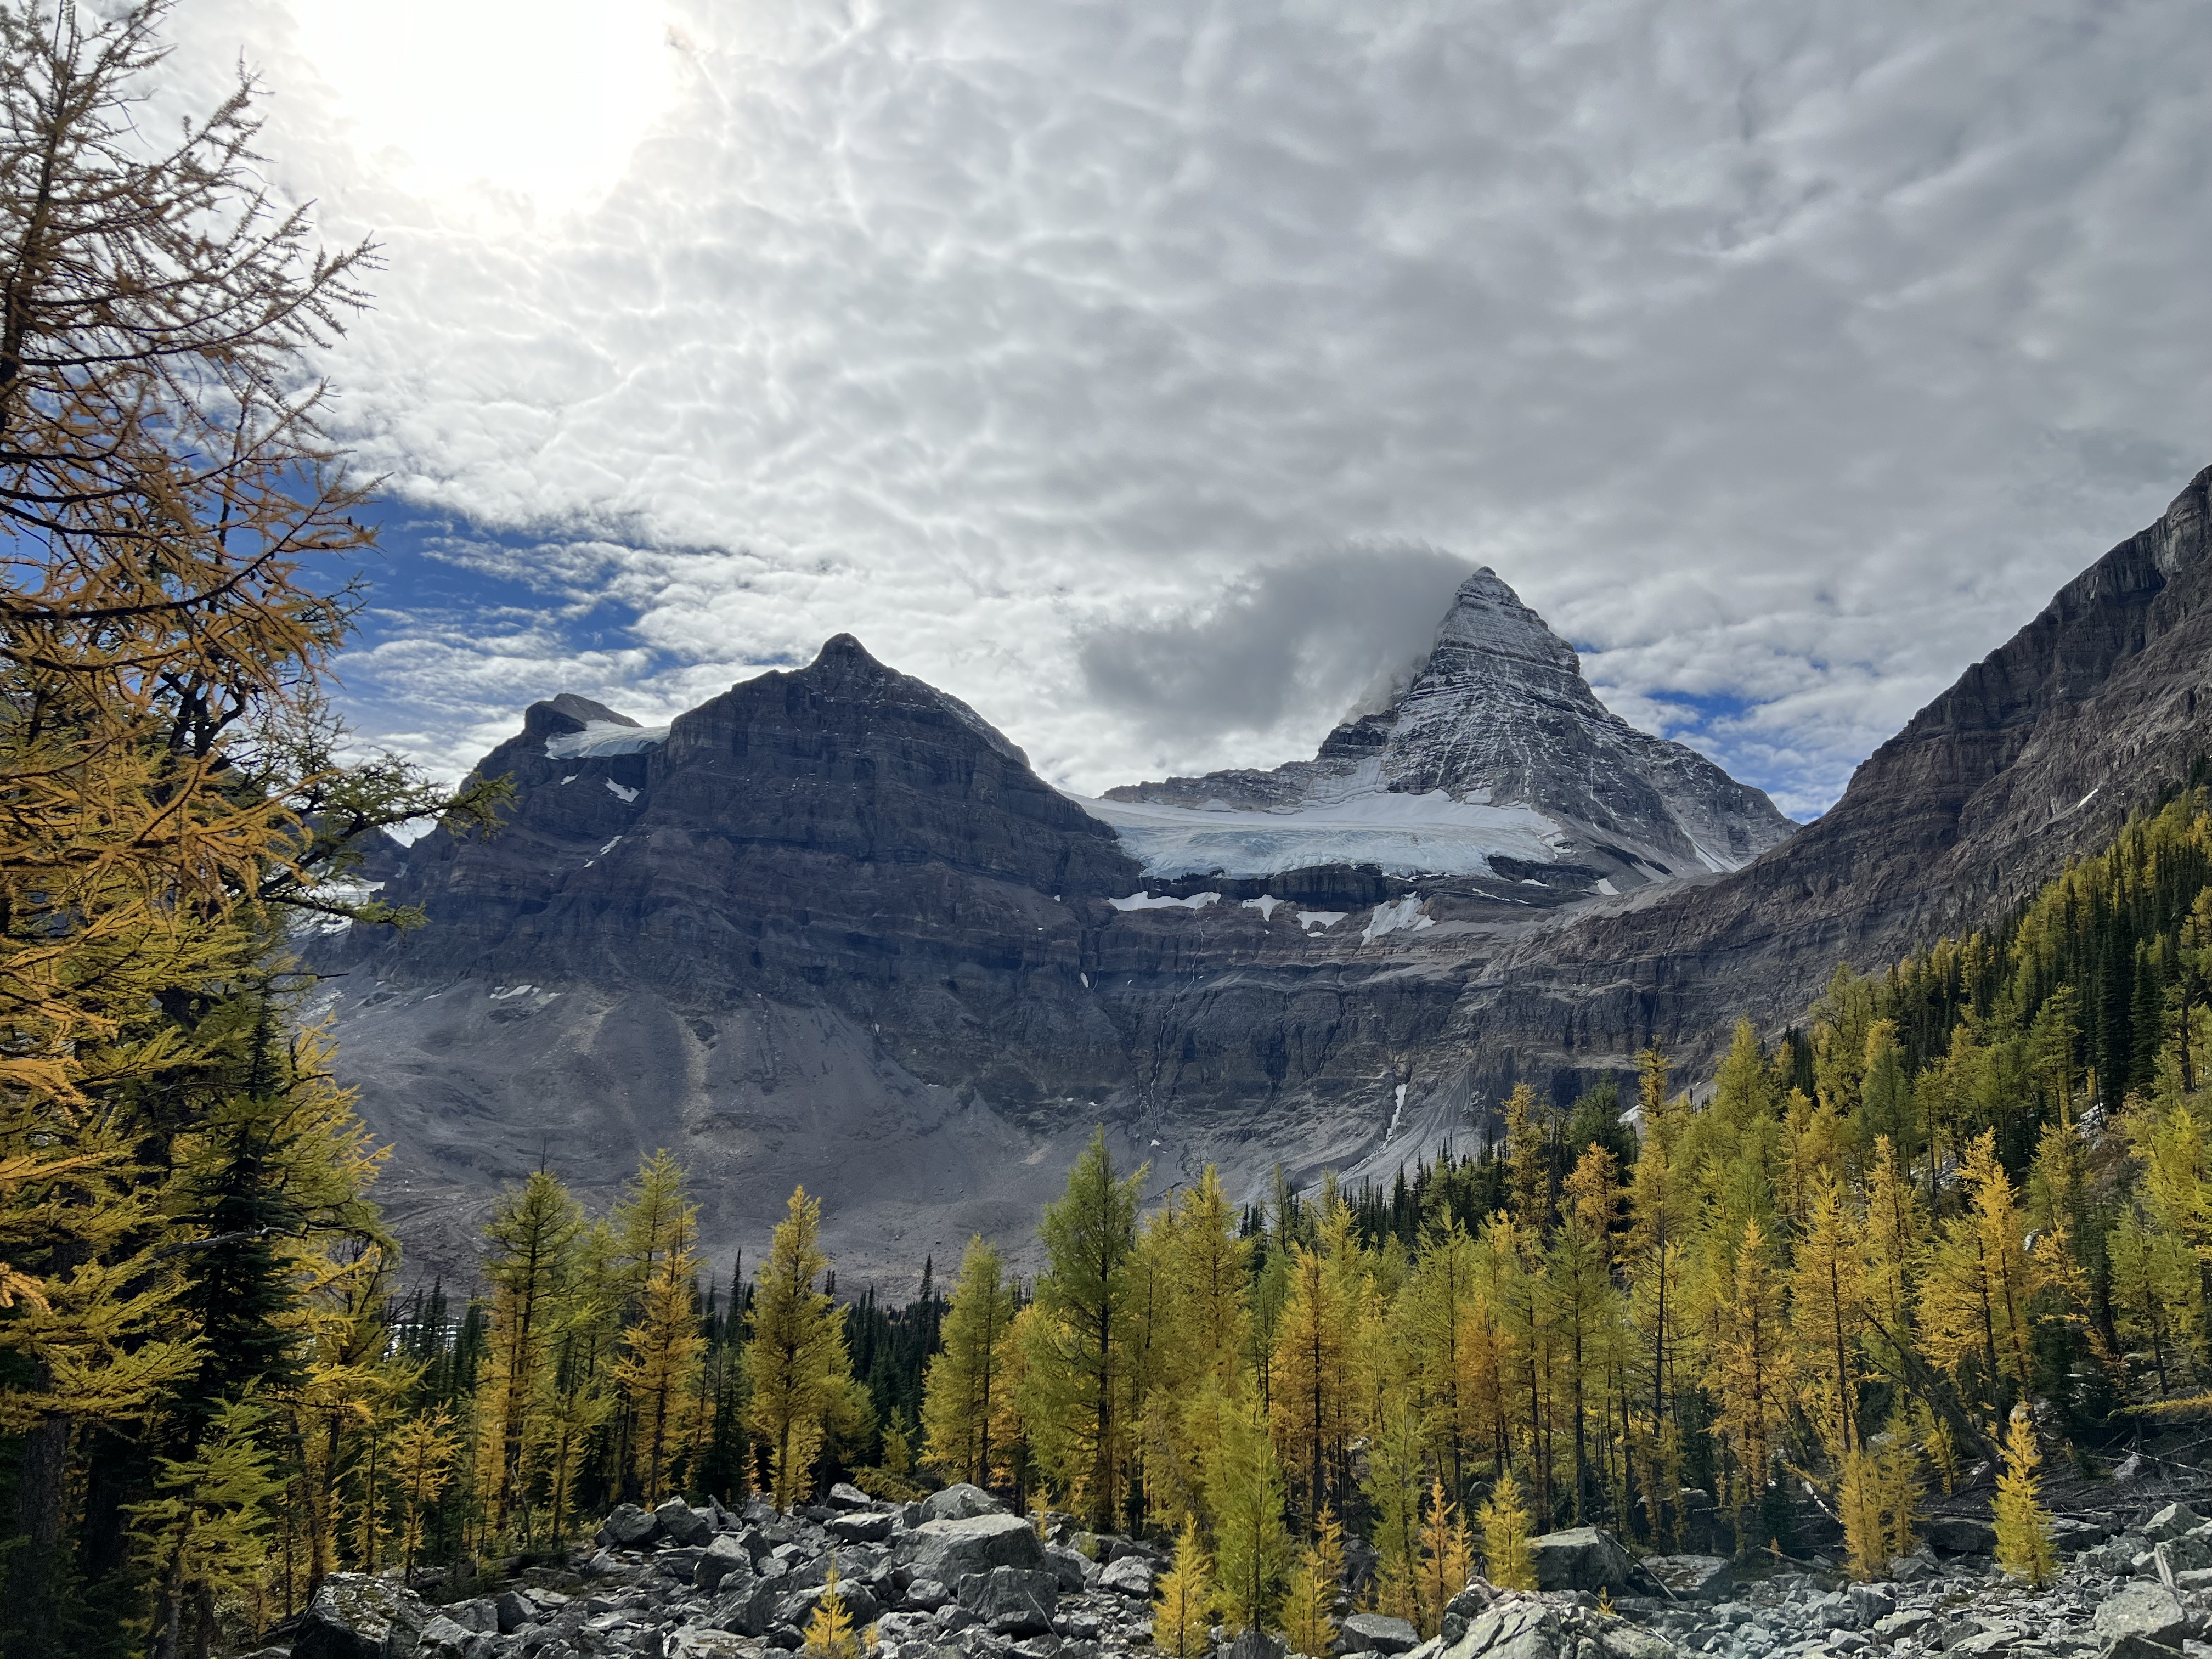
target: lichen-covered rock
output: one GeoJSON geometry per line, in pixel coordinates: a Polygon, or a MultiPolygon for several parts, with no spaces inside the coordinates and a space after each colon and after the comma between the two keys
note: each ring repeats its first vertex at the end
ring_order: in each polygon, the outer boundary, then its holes
{"type": "Polygon", "coordinates": [[[994,1633],[1018,1638],[1050,1633],[1058,1603],[1058,1578],[1050,1570],[1000,1566],[984,1573],[970,1574],[960,1578],[954,1586],[958,1605],[987,1624],[994,1633]]]}
{"type": "Polygon", "coordinates": [[[432,1615],[422,1598],[392,1581],[364,1574],[344,1573],[330,1576],[319,1587],[292,1644],[294,1659],[413,1659],[420,1637],[432,1615]]]}
{"type": "Polygon", "coordinates": [[[1344,1652],[1365,1650],[1388,1656],[1407,1653],[1417,1646],[1420,1638],[1413,1625],[1404,1620],[1378,1613],[1358,1613],[1347,1617],[1341,1622],[1340,1641],[1344,1652]]]}
{"type": "Polygon", "coordinates": [[[2175,1595],[2160,1584],[2145,1581],[2129,1583],[2098,1604],[2094,1620],[2096,1630],[2107,1638],[2135,1638],[2178,1650],[2185,1638],[2198,1629],[2197,1619],[2185,1609],[2175,1595]]]}
{"type": "Polygon", "coordinates": [[[1152,1559],[1143,1555],[1128,1554],[1111,1562],[1101,1572],[1098,1581],[1099,1587],[1131,1597],[1149,1598],[1153,1591],[1155,1568],[1152,1559]]]}

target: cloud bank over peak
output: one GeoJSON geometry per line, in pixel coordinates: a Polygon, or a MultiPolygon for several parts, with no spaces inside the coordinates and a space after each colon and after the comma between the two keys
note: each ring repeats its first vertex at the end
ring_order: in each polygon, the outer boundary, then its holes
{"type": "Polygon", "coordinates": [[[908,3],[489,6],[506,33],[442,34],[428,6],[398,6],[389,26],[468,58],[477,118],[441,115],[427,172],[390,76],[340,59],[308,1],[210,0],[180,12],[169,96],[197,96],[244,47],[275,88],[267,149],[335,239],[375,229],[388,255],[378,306],[331,357],[345,435],[391,485],[397,540],[374,634],[348,674],[357,721],[451,767],[528,695],[574,688],[645,716],[853,630],[881,658],[960,695],[1075,787],[1297,756],[1432,627],[1459,575],[1487,562],[1579,648],[1600,694],[1627,717],[1696,744],[1801,814],[1825,807],[1859,757],[2107,545],[2149,520],[2212,451],[2212,339],[2201,326],[2202,273],[2212,257],[2212,125],[2201,96],[2201,12],[2187,0],[1920,7],[1891,0],[1448,3],[1396,12],[1339,0],[1160,5],[927,0],[908,3]],[[627,154],[564,176],[524,167],[512,127],[568,108],[627,154]],[[612,109],[578,107],[574,69],[604,39],[612,109]]]}

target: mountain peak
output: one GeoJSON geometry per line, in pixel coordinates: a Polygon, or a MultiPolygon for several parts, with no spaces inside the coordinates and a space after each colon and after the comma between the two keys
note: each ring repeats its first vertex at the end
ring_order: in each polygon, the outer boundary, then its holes
{"type": "MultiPolygon", "coordinates": [[[[1263,860],[1364,861],[1339,824],[1349,816],[1394,827],[1370,857],[1399,862],[1401,873],[1462,873],[1496,867],[1494,859],[1543,863],[1613,858],[1618,881],[1736,868],[1786,839],[1796,828],[1761,792],[1741,784],[1694,750],[1634,729],[1606,709],[1583,679],[1576,652],[1492,570],[1483,566],[1459,584],[1425,661],[1384,705],[1355,713],[1327,737],[1313,761],[1115,789],[1107,800],[1198,811],[1262,813],[1273,821],[1251,830],[1249,856],[1263,860]],[[1327,836],[1301,837],[1282,818],[1326,817],[1327,836]]],[[[1120,823],[1125,838],[1162,874],[1158,857],[1218,859],[1231,851],[1221,831],[1162,822],[1120,823]]]]}

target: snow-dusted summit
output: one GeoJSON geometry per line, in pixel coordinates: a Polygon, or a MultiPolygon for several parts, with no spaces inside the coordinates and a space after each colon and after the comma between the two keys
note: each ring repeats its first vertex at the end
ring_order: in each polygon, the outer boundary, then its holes
{"type": "Polygon", "coordinates": [[[1522,865],[1578,865],[1606,872],[1605,889],[1737,868],[1786,840],[1796,828],[1759,790],[1741,784],[1692,749],[1637,730],[1604,708],[1583,678],[1577,653],[1486,567],[1461,584],[1426,661],[1380,711],[1354,714],[1327,737],[1316,758],[1265,771],[1233,770],[1114,788],[1089,809],[1111,824],[1151,875],[1261,876],[1327,864],[1376,864],[1389,874],[1511,875],[1522,865]]]}

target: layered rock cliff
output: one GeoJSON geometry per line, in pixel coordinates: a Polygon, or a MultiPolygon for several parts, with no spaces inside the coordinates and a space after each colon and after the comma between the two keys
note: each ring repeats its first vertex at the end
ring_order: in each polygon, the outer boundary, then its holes
{"type": "Polygon", "coordinates": [[[494,1189],[548,1158],[585,1188],[608,1188],[659,1145],[685,1157],[706,1200],[709,1244],[757,1246],[793,1183],[823,1194],[829,1235],[851,1273],[905,1273],[981,1229],[1020,1244],[1093,1123],[1163,1188],[1218,1160],[1237,1189],[1256,1191],[1277,1159],[1302,1178],[1326,1168],[1382,1174],[1446,1139],[1478,1138],[1504,1088],[1522,1077],[1563,1097],[1656,1039],[1689,1063],[1741,1012],[1771,1026],[1798,1014],[1839,957],[1875,966],[1940,933],[1992,921],[2212,745],[2212,567],[2205,474],[2148,530],[2114,550],[1866,763],[1833,812],[1800,834],[1704,759],[1621,726],[1583,687],[1571,652],[1486,573],[1464,586],[1427,666],[1388,708],[1341,726],[1310,763],[1136,787],[1104,810],[1220,822],[1233,841],[1291,822],[1288,851],[1172,864],[1141,826],[1115,832],[1050,788],[971,710],[836,639],[810,667],[744,683],[661,732],[573,697],[538,705],[484,766],[516,780],[514,822],[489,842],[430,836],[387,875],[388,895],[430,914],[416,934],[325,942],[343,1066],[372,1125],[399,1148],[384,1195],[421,1261],[460,1260],[494,1189]],[[1457,864],[1408,835],[1407,809],[1520,814],[1548,825],[1526,857],[1507,851],[1486,818],[1454,820],[1457,864]],[[1296,822],[1321,811],[1339,848],[1412,848],[1409,855],[1315,863],[1296,822]],[[1765,848],[1730,875],[1705,871],[1765,848]]]}

